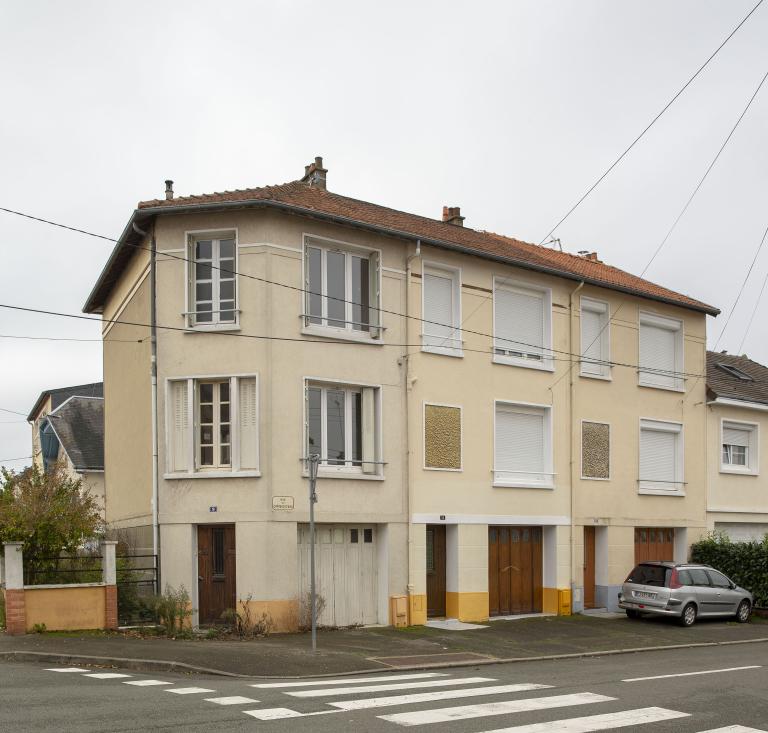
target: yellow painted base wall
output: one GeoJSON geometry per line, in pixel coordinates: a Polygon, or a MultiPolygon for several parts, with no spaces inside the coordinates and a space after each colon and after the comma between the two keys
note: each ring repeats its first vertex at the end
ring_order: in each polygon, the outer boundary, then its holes
{"type": "Polygon", "coordinates": [[[550,613],[564,616],[571,615],[571,593],[570,589],[547,588],[543,588],[542,609],[543,613],[550,613]]]}
{"type": "Polygon", "coordinates": [[[106,622],[106,608],[105,589],[102,585],[95,587],[47,588],[26,588],[24,592],[26,612],[26,629],[31,632],[37,624],[45,624],[46,629],[51,631],[60,630],[103,629],[106,622]]]}
{"type": "MultiPolygon", "coordinates": [[[[261,601],[255,600],[245,601],[250,611],[251,621],[255,623],[261,620],[263,613],[268,614],[272,621],[271,632],[293,632],[298,630],[299,624],[299,611],[297,598],[288,600],[273,600],[261,601]]],[[[238,611],[242,612],[242,608],[239,604],[238,611]]]]}
{"type": "Polygon", "coordinates": [[[489,617],[489,594],[486,592],[446,592],[446,616],[449,618],[454,618],[464,622],[487,621],[489,617]]]}
{"type": "Polygon", "coordinates": [[[422,625],[426,624],[427,618],[427,603],[426,594],[414,594],[409,596],[409,625],[422,625]]]}

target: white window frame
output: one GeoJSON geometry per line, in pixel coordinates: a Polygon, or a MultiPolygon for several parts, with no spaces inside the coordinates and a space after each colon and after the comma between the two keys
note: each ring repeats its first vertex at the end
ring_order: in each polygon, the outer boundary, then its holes
{"type": "MultiPolygon", "coordinates": [[[[509,365],[548,371],[554,371],[554,364],[552,348],[552,288],[538,285],[528,282],[501,276],[493,276],[493,350],[492,363],[509,365]],[[541,359],[535,359],[521,351],[519,356],[510,354],[497,354],[495,349],[500,348],[496,344],[496,296],[497,286],[512,291],[541,293],[543,314],[541,359]]],[[[531,349],[531,354],[536,354],[535,350],[531,349]]]]}
{"type": "Polygon", "coordinates": [[[641,417],[639,421],[638,445],[638,493],[650,495],[685,496],[685,479],[684,470],[685,466],[684,427],[682,423],[651,418],[641,417]],[[644,429],[676,434],[676,456],[675,475],[678,480],[670,483],[650,480],[644,480],[640,474],[641,468],[641,451],[642,433],[644,429]]]}
{"type": "Polygon", "coordinates": [[[258,373],[240,373],[236,374],[205,374],[165,378],[165,406],[165,437],[166,471],[163,475],[164,479],[244,478],[260,477],[260,382],[258,373]],[[198,382],[230,381],[230,422],[231,468],[202,468],[198,466],[198,434],[199,430],[197,390],[198,382]],[[256,391],[256,452],[257,464],[255,469],[240,469],[240,436],[239,379],[254,379],[256,391]],[[187,382],[187,415],[191,416],[189,433],[186,446],[186,462],[189,470],[173,472],[171,468],[172,420],[171,411],[173,406],[172,385],[177,382],[187,382]]]}
{"type": "Polygon", "coordinates": [[[423,260],[421,276],[421,304],[422,324],[421,335],[423,352],[438,354],[455,357],[463,357],[462,318],[462,272],[460,267],[454,267],[433,261],[423,260]],[[452,324],[444,324],[451,327],[452,336],[444,338],[430,334],[426,331],[430,324],[425,322],[425,305],[426,275],[449,278],[452,282],[453,304],[452,324]],[[441,343],[428,343],[432,340],[442,339],[441,343]]]}
{"type": "Polygon", "coordinates": [[[611,380],[610,347],[610,335],[611,327],[610,304],[606,301],[596,299],[581,295],[580,302],[580,354],[583,358],[580,362],[580,375],[586,378],[611,380]],[[587,364],[599,367],[599,372],[585,371],[585,363],[583,359],[585,351],[591,344],[584,345],[583,314],[586,311],[600,315],[601,330],[599,335],[600,357],[600,365],[590,360],[587,364]]]}
{"type": "MultiPolygon", "coordinates": [[[[383,457],[383,410],[382,385],[378,384],[307,376],[302,379],[302,397],[303,413],[301,441],[301,455],[302,477],[308,477],[307,457],[309,424],[308,419],[308,387],[315,387],[350,390],[361,390],[368,387],[374,390],[374,449],[376,460],[374,473],[363,473],[363,466],[331,465],[325,464],[321,461],[318,466],[318,478],[331,478],[380,481],[385,479],[384,470],[386,463],[383,457]]],[[[345,398],[345,442],[348,447],[351,443],[351,432],[347,429],[346,420],[351,417],[351,401],[345,398]]],[[[321,455],[326,455],[326,441],[327,429],[324,425],[325,421],[321,417],[321,455]]],[[[326,401],[321,399],[321,406],[323,417],[327,408],[326,401]]],[[[360,419],[365,419],[363,414],[360,419]]]]}
{"type": "Polygon", "coordinates": [[[210,380],[197,380],[194,385],[195,393],[195,471],[232,471],[234,429],[232,403],[232,379],[212,379],[210,380]],[[212,424],[213,441],[211,445],[212,450],[213,464],[204,466],[202,462],[202,446],[200,433],[202,424],[201,411],[200,389],[203,384],[210,384],[212,388],[212,424]],[[230,455],[230,462],[226,464],[220,462],[222,444],[220,437],[221,419],[221,387],[225,383],[229,388],[229,415],[230,437],[229,445],[230,455]]]}
{"type": "Polygon", "coordinates": [[[685,344],[683,321],[679,319],[663,316],[651,312],[640,311],[638,321],[638,382],[640,386],[664,390],[681,392],[685,392],[684,363],[684,342],[685,344]],[[655,373],[644,371],[641,362],[641,330],[644,325],[668,330],[675,333],[675,346],[674,365],[675,375],[671,375],[674,379],[673,386],[659,384],[658,380],[654,379],[655,373]]]}
{"type": "Polygon", "coordinates": [[[759,462],[760,428],[758,423],[737,420],[725,418],[720,418],[719,441],[720,473],[755,476],[759,476],[759,462]],[[749,444],[747,448],[747,464],[743,466],[723,462],[724,430],[728,427],[749,432],[749,444]]]}
{"type": "Polygon", "coordinates": [[[422,406],[422,443],[423,469],[428,471],[449,472],[462,472],[464,455],[463,444],[463,429],[464,425],[463,412],[463,406],[454,404],[439,403],[432,401],[423,401],[422,406]],[[426,465],[426,406],[440,407],[458,409],[460,414],[460,464],[459,468],[450,468],[432,467],[426,465]]]}
{"type": "Polygon", "coordinates": [[[302,250],[302,276],[303,290],[300,294],[302,334],[381,345],[386,327],[383,323],[382,304],[382,250],[304,232],[302,250]],[[322,319],[327,322],[327,252],[337,252],[345,254],[345,291],[346,295],[344,327],[331,326],[326,323],[315,324],[308,322],[311,316],[309,312],[309,274],[307,270],[307,251],[309,247],[321,250],[321,267],[322,319]],[[369,309],[372,315],[368,332],[357,329],[352,321],[353,316],[352,291],[352,272],[350,255],[369,259],[376,254],[376,271],[377,293],[370,298],[369,309]]]}
{"type": "MultiPolygon", "coordinates": [[[[185,250],[186,254],[185,271],[186,282],[184,316],[186,328],[191,331],[202,331],[221,330],[225,331],[240,330],[239,254],[239,236],[237,227],[209,230],[189,230],[185,232],[185,250]],[[196,323],[196,315],[195,260],[195,243],[200,240],[214,240],[218,242],[223,239],[234,239],[234,320],[221,322],[215,320],[220,316],[218,311],[212,311],[212,322],[196,323]]],[[[212,307],[216,305],[219,300],[219,276],[220,272],[216,254],[218,246],[212,246],[212,292],[213,300],[212,307]]]]}
{"type": "Polygon", "coordinates": [[[555,480],[553,452],[553,407],[549,405],[522,402],[511,400],[495,399],[493,405],[493,479],[492,486],[502,488],[523,488],[546,489],[551,490],[555,488],[555,480]],[[497,412],[500,407],[513,408],[514,412],[544,415],[543,446],[544,451],[543,464],[545,471],[540,473],[514,472],[497,470],[496,442],[497,412]]]}
{"type": "Polygon", "coordinates": [[[613,436],[613,431],[612,424],[606,420],[592,419],[583,418],[581,421],[581,439],[580,444],[581,458],[580,479],[590,481],[610,481],[612,478],[612,466],[613,452],[612,448],[613,436]],[[609,429],[609,438],[608,477],[594,477],[584,475],[583,466],[583,427],[585,423],[603,425],[607,425],[609,429]]]}

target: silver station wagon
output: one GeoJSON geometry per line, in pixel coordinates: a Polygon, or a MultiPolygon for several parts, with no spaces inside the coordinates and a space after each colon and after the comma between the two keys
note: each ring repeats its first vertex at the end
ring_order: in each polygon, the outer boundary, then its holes
{"type": "Polygon", "coordinates": [[[738,586],[723,574],[709,566],[689,563],[655,562],[648,561],[638,564],[627,577],[618,596],[620,608],[625,609],[628,617],[635,619],[645,614],[677,617],[683,626],[692,626],[698,617],[734,617],[743,624],[749,620],[754,598],[750,592],[738,586]]]}

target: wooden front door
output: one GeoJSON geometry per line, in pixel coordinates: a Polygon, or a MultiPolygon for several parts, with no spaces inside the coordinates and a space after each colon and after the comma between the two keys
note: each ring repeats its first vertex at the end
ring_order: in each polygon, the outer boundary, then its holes
{"type": "Polygon", "coordinates": [[[635,563],[647,561],[672,561],[674,557],[674,528],[635,528],[635,563]]]}
{"type": "Polygon", "coordinates": [[[426,529],[426,564],[427,586],[427,617],[441,617],[446,615],[446,528],[442,525],[428,525],[426,529]]]}
{"type": "Polygon", "coordinates": [[[489,528],[489,615],[505,615],[542,612],[542,527],[520,527],[498,526],[489,528]]]}
{"type": "Polygon", "coordinates": [[[590,609],[595,607],[595,533],[596,531],[594,526],[584,526],[584,569],[583,578],[584,608],[590,609]]]}
{"type": "Polygon", "coordinates": [[[222,614],[228,609],[236,609],[236,578],[235,525],[207,525],[198,527],[198,599],[200,624],[220,623],[222,614]]]}

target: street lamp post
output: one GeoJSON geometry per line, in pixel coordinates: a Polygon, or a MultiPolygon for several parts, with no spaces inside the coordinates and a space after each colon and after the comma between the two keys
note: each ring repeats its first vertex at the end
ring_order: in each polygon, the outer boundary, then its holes
{"type": "Polygon", "coordinates": [[[315,529],[314,506],[317,501],[316,486],[316,482],[319,459],[319,454],[310,454],[308,458],[309,486],[310,541],[310,583],[311,631],[312,649],[315,653],[317,646],[317,615],[316,592],[315,565],[315,529]]]}

